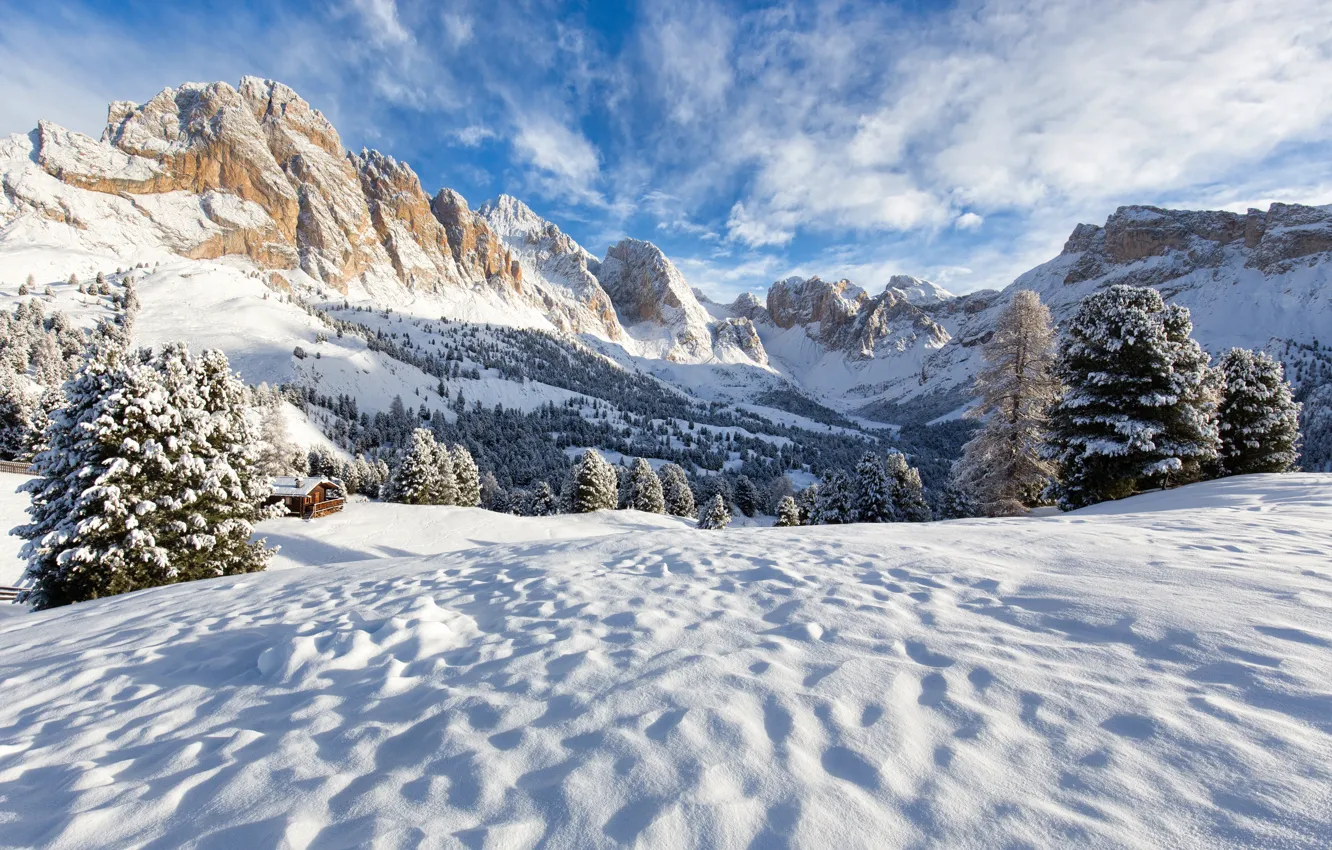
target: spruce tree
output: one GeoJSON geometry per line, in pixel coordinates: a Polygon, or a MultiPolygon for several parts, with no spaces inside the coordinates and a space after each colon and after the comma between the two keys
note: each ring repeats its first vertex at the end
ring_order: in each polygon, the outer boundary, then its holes
{"type": "Polygon", "coordinates": [[[1220,462],[1225,474],[1278,473],[1290,471],[1297,461],[1300,441],[1299,427],[1300,405],[1293,400],[1290,386],[1285,382],[1283,366],[1265,353],[1233,348],[1222,357],[1218,367],[1225,385],[1218,413],[1221,444],[1220,462]]]}
{"type": "Polygon", "coordinates": [[[980,508],[966,489],[950,482],[944,489],[940,504],[939,514],[941,519],[954,519],[971,518],[980,515],[980,508]]]}
{"type": "Polygon", "coordinates": [[[453,456],[448,446],[437,443],[433,444],[435,472],[429,494],[429,504],[442,505],[457,505],[458,490],[453,463],[453,456]]]}
{"type": "Polygon", "coordinates": [[[666,463],[659,469],[657,474],[661,483],[666,513],[675,516],[693,518],[696,514],[695,500],[685,472],[678,464],[666,463]]]}
{"type": "Polygon", "coordinates": [[[894,483],[883,460],[873,453],[865,453],[855,467],[854,492],[855,522],[880,523],[896,521],[897,517],[893,503],[894,483]]]}
{"type": "Polygon", "coordinates": [[[760,511],[762,499],[757,488],[749,477],[745,475],[739,475],[735,482],[733,497],[736,506],[745,517],[753,517],[760,511]]]}
{"type": "Polygon", "coordinates": [[[838,468],[826,473],[818,486],[815,501],[813,524],[823,525],[852,523],[856,521],[855,496],[852,483],[847,474],[838,468]]]}
{"type": "Polygon", "coordinates": [[[417,428],[412,432],[410,444],[400,457],[389,487],[389,500],[395,502],[418,505],[430,504],[440,488],[436,480],[439,471],[436,456],[439,451],[432,432],[428,429],[417,428]]]}
{"type": "Polygon", "coordinates": [[[1059,398],[1063,389],[1055,370],[1057,363],[1054,332],[1050,314],[1035,292],[1019,290],[998,317],[994,334],[983,348],[986,365],[976,377],[974,390],[980,400],[966,415],[985,419],[983,426],[964,447],[962,460],[955,469],[955,485],[969,492],[985,516],[1019,515],[1037,502],[1056,472],[1055,464],[1043,454],[1049,409],[1059,398]]]}
{"type": "Polygon", "coordinates": [[[30,524],[21,528],[30,587],[23,597],[40,609],[195,578],[263,570],[272,551],[251,540],[254,521],[262,516],[258,504],[267,492],[266,480],[254,469],[244,403],[246,394],[219,351],[192,358],[182,344],[167,346],[159,354],[129,354],[116,345],[100,344],[66,387],[67,406],[54,411],[34,466],[39,477],[23,486],[31,495],[30,524]]]}
{"type": "Polygon", "coordinates": [[[627,502],[630,509],[653,513],[665,513],[665,502],[661,482],[646,459],[638,458],[630,473],[627,502]]]}
{"type": "Polygon", "coordinates": [[[545,481],[540,481],[534,489],[528,513],[532,516],[552,516],[559,513],[559,501],[550,484],[545,481]]]}
{"type": "Polygon", "coordinates": [[[570,510],[575,513],[585,513],[604,509],[613,510],[618,507],[618,483],[615,469],[594,449],[588,448],[574,466],[571,479],[570,510]]]}
{"type": "Polygon", "coordinates": [[[893,481],[893,510],[898,522],[927,522],[933,519],[933,513],[924,495],[924,489],[918,469],[909,466],[904,455],[896,452],[888,454],[886,465],[893,481]]]}
{"type": "Polygon", "coordinates": [[[22,379],[10,366],[8,360],[0,359],[0,458],[15,459],[25,457],[34,437],[33,431],[34,407],[23,388],[22,379]]]}
{"type": "Polygon", "coordinates": [[[708,502],[700,513],[697,523],[698,529],[713,530],[725,529],[732,521],[732,516],[722,495],[718,493],[708,502]]]}
{"type": "Polygon", "coordinates": [[[461,444],[455,444],[451,449],[453,473],[456,486],[456,504],[467,507],[478,507],[481,502],[480,477],[478,468],[469,450],[461,444]]]}
{"type": "Polygon", "coordinates": [[[794,527],[802,524],[799,509],[794,498],[788,495],[781,498],[778,504],[776,527],[794,527]]]}
{"type": "Polygon", "coordinates": [[[1060,347],[1060,375],[1068,390],[1051,412],[1048,457],[1059,465],[1058,505],[1065,510],[1128,496],[1143,489],[1197,480],[1219,452],[1219,439],[1216,426],[1217,380],[1202,349],[1189,336],[1191,326],[1186,308],[1166,304],[1156,290],[1116,284],[1086,297],[1066,328],[1060,347]]]}
{"type": "Polygon", "coordinates": [[[817,508],[819,485],[815,483],[804,488],[796,494],[795,499],[800,515],[800,525],[806,525],[817,524],[817,508]]]}

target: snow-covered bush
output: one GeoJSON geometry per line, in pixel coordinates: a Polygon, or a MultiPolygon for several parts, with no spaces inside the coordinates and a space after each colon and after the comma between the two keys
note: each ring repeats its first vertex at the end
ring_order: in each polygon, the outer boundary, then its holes
{"type": "Polygon", "coordinates": [[[722,495],[718,493],[708,502],[700,513],[697,523],[698,529],[713,530],[725,529],[732,521],[732,516],[722,495]]]}
{"type": "Polygon", "coordinates": [[[1121,498],[1143,489],[1197,481],[1217,458],[1220,444],[1216,421],[1219,382],[1206,354],[1190,336],[1192,328],[1187,308],[1165,304],[1157,290],[1116,284],[1086,297],[1066,327],[1060,346],[1060,375],[1068,391],[1051,412],[1048,457],[1058,464],[1061,479],[1055,490],[1060,508],[1068,510],[1102,501],[1121,498]]]}
{"type": "Polygon", "coordinates": [[[1299,423],[1300,405],[1293,400],[1291,388],[1285,380],[1283,366],[1264,352],[1233,348],[1221,357],[1218,367],[1224,382],[1223,393],[1218,412],[1221,443],[1220,462],[1225,474],[1271,473],[1287,472],[1293,468],[1299,455],[1299,423]]]}

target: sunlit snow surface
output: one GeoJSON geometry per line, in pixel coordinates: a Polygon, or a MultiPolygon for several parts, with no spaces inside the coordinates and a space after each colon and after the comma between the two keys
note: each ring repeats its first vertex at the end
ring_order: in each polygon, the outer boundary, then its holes
{"type": "Polygon", "coordinates": [[[1053,518],[716,532],[664,528],[577,539],[485,545],[437,556],[381,559],[393,547],[410,552],[447,517],[404,506],[391,527],[345,520],[327,532],[343,563],[179,586],[0,621],[0,843],[13,846],[92,847],[659,847],[1328,847],[1332,830],[1332,475],[1238,477],[1053,518]]]}

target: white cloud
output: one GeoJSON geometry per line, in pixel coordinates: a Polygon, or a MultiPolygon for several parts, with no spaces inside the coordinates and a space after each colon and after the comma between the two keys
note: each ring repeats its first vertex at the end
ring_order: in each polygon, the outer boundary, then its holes
{"type": "Polygon", "coordinates": [[[396,0],[350,0],[352,7],[362,18],[376,40],[389,44],[401,44],[410,41],[410,35],[400,22],[396,0]]]}
{"type": "Polygon", "coordinates": [[[492,130],[482,125],[470,125],[452,133],[452,137],[462,146],[472,148],[480,146],[484,142],[496,138],[497,134],[492,130]]]}
{"type": "Polygon", "coordinates": [[[786,245],[794,236],[794,231],[790,225],[795,223],[788,217],[788,226],[776,226],[777,216],[771,214],[760,220],[750,216],[742,202],[736,202],[732,208],[726,225],[729,239],[747,244],[753,247],[786,245]]]}
{"type": "Polygon", "coordinates": [[[514,149],[528,164],[543,173],[541,177],[552,189],[591,200],[595,195],[595,182],[600,172],[598,151],[581,133],[550,117],[529,117],[523,119],[513,140],[514,149]]]}
{"type": "Polygon", "coordinates": [[[980,228],[984,221],[983,217],[973,212],[965,212],[957,217],[953,223],[954,227],[961,230],[976,230],[980,228]]]}

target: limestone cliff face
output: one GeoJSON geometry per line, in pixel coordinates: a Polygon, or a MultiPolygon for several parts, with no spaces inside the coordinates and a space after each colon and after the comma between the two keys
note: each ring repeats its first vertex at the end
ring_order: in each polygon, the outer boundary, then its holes
{"type": "Polygon", "coordinates": [[[1079,224],[1066,242],[1062,256],[1077,255],[1077,259],[1065,276],[1069,285],[1123,271],[1124,282],[1153,285],[1184,276],[1203,268],[1218,268],[1231,262],[1237,251],[1243,255],[1244,265],[1267,274],[1286,272],[1298,261],[1332,250],[1332,214],[1326,208],[1275,203],[1265,212],[1251,208],[1245,215],[1224,211],[1184,211],[1145,206],[1121,206],[1102,226],[1079,224]]]}
{"type": "Polygon", "coordinates": [[[802,327],[808,335],[830,351],[841,351],[851,360],[871,359],[890,350],[903,351],[921,342],[933,347],[941,346],[950,339],[947,330],[932,318],[927,309],[951,299],[950,295],[926,281],[899,275],[880,295],[872,297],[861,288],[846,280],[827,282],[818,277],[803,279],[796,277],[774,283],[768,293],[767,312],[773,324],[781,328],[802,327]]]}
{"type": "Polygon", "coordinates": [[[767,298],[767,309],[773,322],[780,328],[790,328],[798,325],[806,328],[812,336],[829,348],[840,348],[845,344],[848,331],[854,323],[857,314],[870,298],[864,290],[845,279],[834,282],[827,282],[816,276],[806,279],[795,277],[776,282],[770,287],[767,298]]]}
{"type": "Polygon", "coordinates": [[[621,320],[626,326],[647,323],[658,326],[671,336],[665,358],[680,362],[703,362],[712,356],[711,318],[695,296],[682,275],[658,247],[649,242],[633,239],[625,239],[609,248],[596,273],[601,285],[611,298],[621,320]]]}
{"type": "Polygon", "coordinates": [[[508,195],[503,195],[483,205],[477,212],[505,245],[518,265],[523,279],[541,294],[543,309],[554,324],[561,329],[576,334],[586,333],[612,341],[623,341],[626,337],[612,302],[591,269],[598,264],[594,257],[554,224],[540,217],[519,200],[508,195]]]}
{"type": "Polygon", "coordinates": [[[446,283],[460,280],[462,276],[452,251],[445,227],[432,212],[430,199],[423,190],[417,176],[409,166],[377,151],[362,150],[361,155],[351,157],[370,213],[372,224],[400,280],[413,289],[436,290],[446,283]]]}
{"type": "Polygon", "coordinates": [[[431,202],[431,211],[446,230],[454,258],[461,270],[472,279],[491,281],[516,293],[522,294],[522,269],[513,258],[501,239],[491,230],[484,217],[472,211],[463,197],[452,189],[442,189],[431,202]]]}

